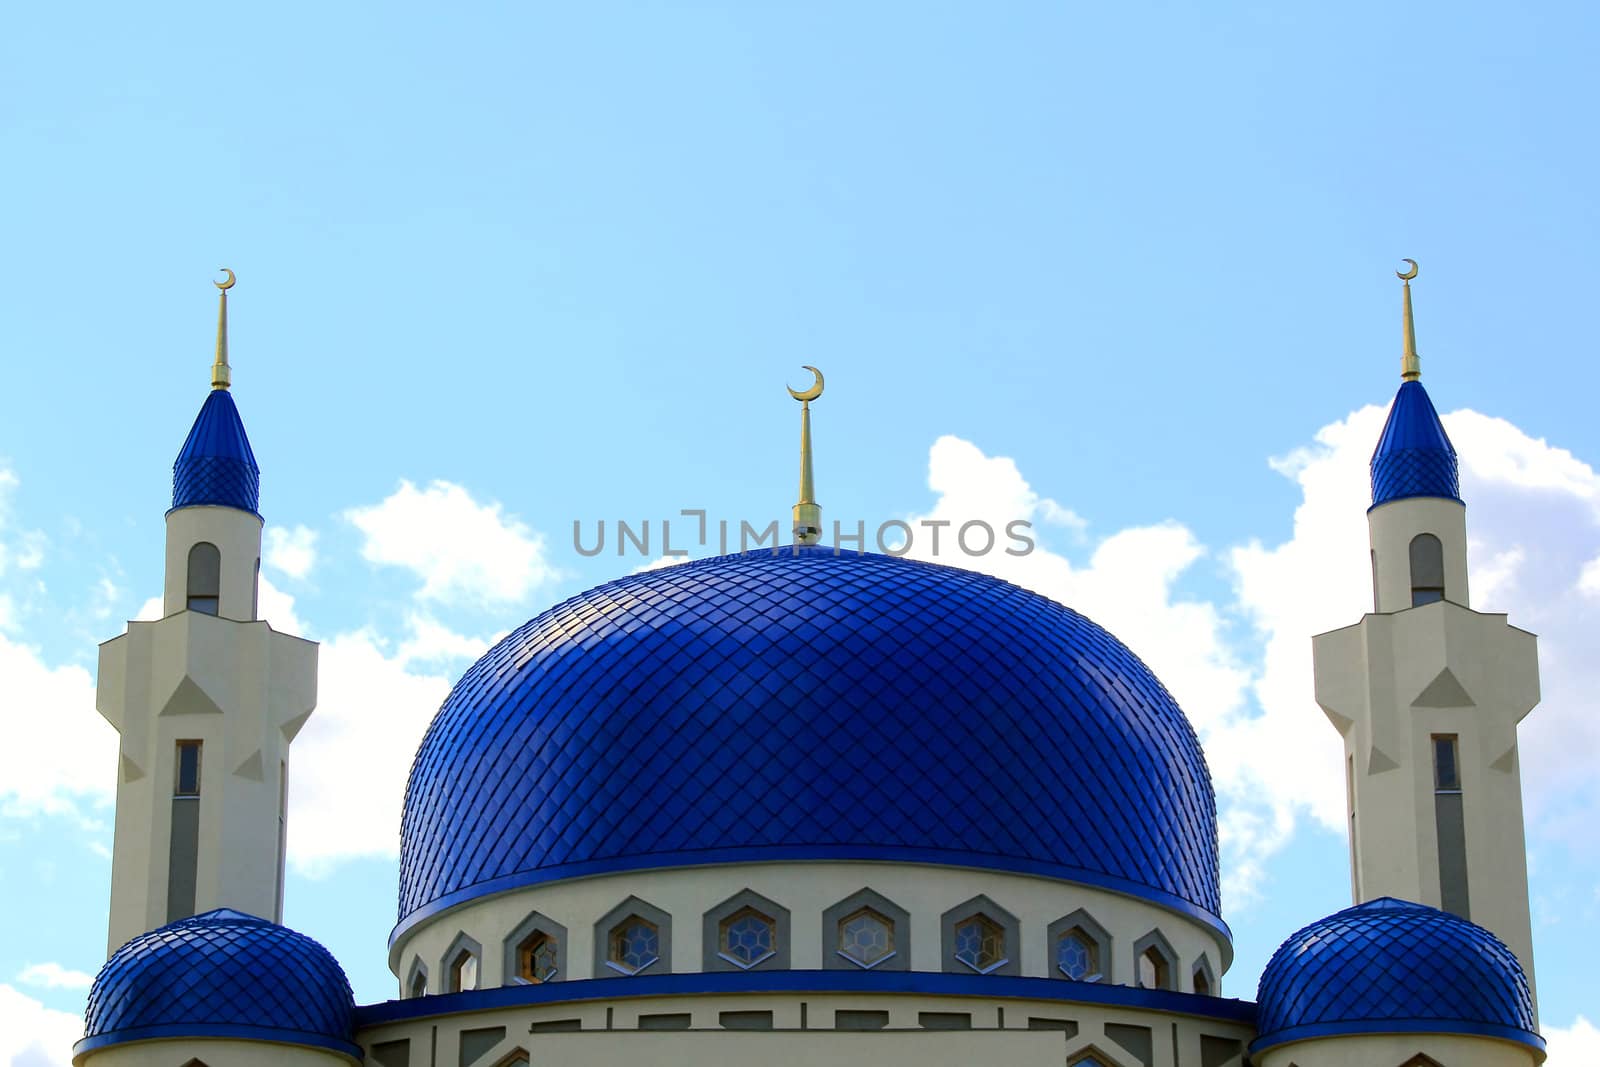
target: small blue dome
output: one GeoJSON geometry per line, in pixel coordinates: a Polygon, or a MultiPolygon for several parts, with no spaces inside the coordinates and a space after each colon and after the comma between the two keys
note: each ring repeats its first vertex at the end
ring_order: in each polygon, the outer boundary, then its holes
{"type": "Polygon", "coordinates": [[[174,464],[173,509],[199,505],[217,505],[258,513],[259,503],[259,469],[231,393],[226,389],[213,389],[204,403],[174,464]]]}
{"type": "Polygon", "coordinates": [[[75,1055],[110,1045],[162,1038],[207,1037],[265,1041],[325,1048],[360,1058],[360,1049],[353,1043],[353,994],[345,974],[330,953],[314,940],[272,922],[228,909],[218,909],[170,924],[130,940],[102,967],[91,988],[85,1017],[86,1037],[75,1047],[75,1055]]]}
{"type": "Polygon", "coordinates": [[[1214,794],[1201,747],[1179,706],[1145,665],[1103,628],[1057,603],[988,575],[912,560],[812,546],[719,557],[624,577],[550,608],[504,639],[463,676],[431,724],[412,766],[403,813],[398,936],[416,922],[457,903],[520,886],[597,873],[723,862],[880,859],[1026,872],[1104,886],[1186,912],[1229,936],[1220,919],[1214,794]]]}
{"type": "Polygon", "coordinates": [[[1402,384],[1393,402],[1381,437],[1370,463],[1373,507],[1406,497],[1437,497],[1460,501],[1458,458],[1436,411],[1421,382],[1413,380],[1402,384]]]}
{"type": "Polygon", "coordinates": [[[1544,1042],[1536,1033],[1529,985],[1515,954],[1490,932],[1466,920],[1431,907],[1390,898],[1379,898],[1318,920],[1291,936],[1279,947],[1263,971],[1258,990],[1258,1035],[1251,1052],[1297,1040],[1325,1036],[1420,1032],[1491,1036],[1519,1042],[1543,1051],[1544,1042]]]}

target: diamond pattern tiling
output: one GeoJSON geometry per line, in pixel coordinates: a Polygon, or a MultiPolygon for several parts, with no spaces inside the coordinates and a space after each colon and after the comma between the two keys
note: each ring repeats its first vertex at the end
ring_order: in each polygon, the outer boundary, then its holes
{"type": "Polygon", "coordinates": [[[142,935],[122,946],[101,969],[91,988],[85,1018],[87,1039],[150,1026],[246,1026],[348,1042],[353,1039],[353,994],[345,974],[329,952],[312,939],[268,921],[224,908],[170,924],[142,935]]]}
{"type": "Polygon", "coordinates": [[[1404,382],[1397,393],[1370,465],[1374,506],[1405,497],[1429,496],[1460,500],[1459,479],[1457,455],[1427,394],[1419,381],[1404,382]]]}
{"type": "Polygon", "coordinates": [[[1270,1044],[1272,1035],[1295,1027],[1318,1024],[1371,1024],[1371,1032],[1382,1032],[1383,1020],[1438,1021],[1447,1033],[1449,1023],[1485,1024],[1534,1033],[1532,1001],[1525,975],[1515,955],[1490,932],[1466,920],[1434,908],[1390,898],[1380,898],[1316,921],[1290,937],[1279,947],[1263,971],[1258,990],[1258,1044],[1270,1044]]]}
{"type": "Polygon", "coordinates": [[[715,558],[634,575],[600,586],[547,610],[503,640],[464,675],[434,719],[415,758],[406,792],[401,851],[399,916],[495,881],[497,888],[557,878],[597,864],[612,870],[717,861],[719,851],[761,849],[769,859],[864,858],[880,853],[925,861],[1104,875],[1180,899],[1215,917],[1219,909],[1214,794],[1199,742],[1179,707],[1146,666],[1105,630],[1064,606],[987,575],[905,559],[814,547],[715,558]]]}
{"type": "Polygon", "coordinates": [[[259,470],[231,393],[225,389],[214,389],[207,397],[174,465],[173,508],[200,505],[221,505],[257,513],[259,506],[259,470]]]}

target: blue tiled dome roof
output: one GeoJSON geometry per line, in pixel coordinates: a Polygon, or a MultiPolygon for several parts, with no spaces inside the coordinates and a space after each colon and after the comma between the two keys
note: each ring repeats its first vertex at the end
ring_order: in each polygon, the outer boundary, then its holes
{"type": "Polygon", "coordinates": [[[1258,1037],[1251,1051],[1302,1039],[1325,1036],[1409,1032],[1451,1033],[1500,1037],[1543,1050],[1545,1042],[1537,1036],[1528,981],[1514,953],[1490,932],[1466,920],[1434,908],[1390,898],[1379,898],[1318,920],[1291,936],[1279,947],[1263,971],[1258,992],[1258,1037]]]}
{"type": "Polygon", "coordinates": [[[1027,872],[1101,885],[1187,912],[1220,930],[1214,793],[1200,745],[1182,711],[1148,668],[1104,628],[1044,597],[983,574],[899,558],[814,547],[719,557],[624,577],[550,608],[501,641],[462,677],[433,721],[412,766],[403,815],[398,936],[416,922],[456,903],[519,886],[593,873],[719,862],[878,858],[1027,872]]]}
{"type": "Polygon", "coordinates": [[[86,1033],[74,1053],[126,1042],[164,1038],[201,1037],[235,1038],[328,1048],[360,1058],[359,1048],[353,1043],[353,994],[345,974],[329,952],[314,940],[272,922],[228,909],[220,909],[169,924],[135,938],[120,948],[101,969],[91,988],[85,1017],[86,1033]]]}
{"type": "Polygon", "coordinates": [[[1374,507],[1392,500],[1409,497],[1439,497],[1460,501],[1457,455],[1430,399],[1420,382],[1413,380],[1402,384],[1393,402],[1382,434],[1370,463],[1374,507]]]}
{"type": "Polygon", "coordinates": [[[213,389],[204,403],[174,464],[173,508],[201,505],[219,505],[257,513],[259,508],[259,469],[231,393],[226,389],[213,389]]]}

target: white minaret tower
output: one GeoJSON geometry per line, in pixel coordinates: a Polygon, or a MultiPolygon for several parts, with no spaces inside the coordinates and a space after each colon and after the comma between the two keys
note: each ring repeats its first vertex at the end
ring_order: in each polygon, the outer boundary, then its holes
{"type": "Polygon", "coordinates": [[[1460,497],[1456,454],[1420,381],[1409,282],[1418,272],[1409,259],[1403,292],[1403,380],[1371,463],[1373,506],[1368,511],[1375,607],[1360,623],[1314,638],[1316,700],[1344,738],[1354,903],[1390,896],[1434,906],[1469,919],[1495,933],[1517,954],[1532,986],[1533,963],[1522,802],[1516,727],[1540,700],[1535,636],[1507,624],[1505,615],[1472,611],[1469,599],[1465,507],[1460,497]]]}
{"type": "Polygon", "coordinates": [[[317,645],[276,631],[256,617],[263,521],[259,515],[259,471],[232,397],[227,352],[227,291],[234,283],[233,272],[225,270],[211,391],[174,466],[173,508],[168,512],[163,619],[129,623],[126,633],[100,646],[97,709],[120,733],[109,950],[169,922],[222,906],[281,922],[285,839],[287,771],[290,744],[316,705],[317,645]]]}

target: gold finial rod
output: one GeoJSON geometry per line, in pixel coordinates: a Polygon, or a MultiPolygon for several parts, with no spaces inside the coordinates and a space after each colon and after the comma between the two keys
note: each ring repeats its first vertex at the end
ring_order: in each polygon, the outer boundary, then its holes
{"type": "Polygon", "coordinates": [[[813,468],[809,412],[809,403],[822,395],[824,384],[822,372],[813,366],[805,365],[804,369],[811,371],[815,378],[811,387],[800,391],[788,388],[790,395],[802,403],[801,454],[799,501],[793,508],[794,535],[797,544],[806,545],[816,544],[821,538],[820,507],[814,499],[813,468]]]}
{"type": "Polygon", "coordinates": [[[227,276],[226,280],[214,283],[220,291],[219,317],[215,359],[212,369],[212,389],[228,389],[231,383],[231,370],[228,359],[227,300],[227,291],[236,284],[236,275],[231,269],[221,268],[227,276]]]}
{"type": "Polygon", "coordinates": [[[1402,377],[1403,381],[1415,381],[1420,379],[1420,360],[1416,348],[1410,281],[1418,275],[1418,266],[1415,260],[1403,259],[1409,266],[1409,270],[1395,273],[1403,282],[1403,338],[1402,377]]]}

